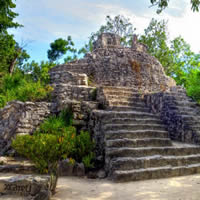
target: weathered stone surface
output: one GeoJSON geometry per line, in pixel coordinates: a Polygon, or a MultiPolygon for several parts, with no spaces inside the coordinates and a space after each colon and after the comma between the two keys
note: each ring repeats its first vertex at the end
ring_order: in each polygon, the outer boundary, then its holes
{"type": "MultiPolygon", "coordinates": [[[[80,73],[86,73],[89,78],[93,80],[94,84],[98,86],[121,86],[132,87],[136,88],[140,91],[163,91],[167,90],[171,87],[176,85],[174,80],[166,76],[162,67],[158,60],[148,54],[144,51],[142,52],[144,45],[140,44],[135,41],[133,47],[131,48],[120,46],[120,40],[118,36],[111,34],[102,34],[99,38],[95,44],[95,50],[85,56],[84,59],[81,59],[74,63],[69,64],[55,67],[51,69],[51,73],[59,72],[63,72],[70,71],[80,73]]],[[[54,78],[52,75],[52,82],[54,82],[54,78]]]]}
{"type": "Polygon", "coordinates": [[[26,174],[33,174],[37,173],[37,169],[36,169],[34,164],[30,161],[26,159],[17,157],[0,157],[0,173],[14,173],[21,174],[19,173],[26,174]]]}
{"type": "Polygon", "coordinates": [[[51,195],[52,180],[50,176],[32,175],[22,175],[4,174],[0,174],[0,193],[3,195],[19,195],[25,197],[25,199],[40,200],[49,200],[51,195]]]}
{"type": "Polygon", "coordinates": [[[200,106],[189,97],[187,96],[184,89],[180,87],[171,88],[171,92],[161,92],[153,94],[148,94],[144,96],[147,104],[153,113],[159,114],[161,118],[165,124],[170,134],[171,139],[189,143],[193,143],[200,144],[200,128],[199,124],[200,118],[199,119],[200,110],[200,106]]]}
{"type": "Polygon", "coordinates": [[[66,159],[62,161],[59,164],[59,175],[62,176],[85,176],[85,168],[83,163],[79,163],[75,162],[73,165],[69,160],[70,159],[66,159]]]}
{"type": "Polygon", "coordinates": [[[106,172],[103,170],[99,170],[97,173],[97,177],[101,179],[105,178],[106,176],[106,172]]]}
{"type": "Polygon", "coordinates": [[[73,172],[74,170],[75,164],[70,163],[69,159],[66,159],[62,161],[59,163],[59,175],[62,176],[73,176],[73,172]]]}
{"type": "Polygon", "coordinates": [[[83,163],[76,163],[74,167],[74,168],[73,174],[76,176],[84,176],[85,174],[85,168],[83,163]]]}
{"type": "Polygon", "coordinates": [[[70,85],[83,85],[87,86],[88,84],[88,78],[86,74],[72,73],[74,72],[64,71],[60,72],[58,71],[54,71],[56,72],[51,72],[51,79],[53,80],[53,84],[62,83],[64,83],[70,85]]]}
{"type": "Polygon", "coordinates": [[[0,109],[0,155],[3,155],[10,152],[11,153],[10,149],[11,139],[12,138],[16,136],[16,134],[29,134],[33,132],[45,118],[49,116],[51,112],[52,108],[52,104],[47,102],[25,102],[25,103],[18,101],[12,101],[7,104],[3,109],[0,109]]]}

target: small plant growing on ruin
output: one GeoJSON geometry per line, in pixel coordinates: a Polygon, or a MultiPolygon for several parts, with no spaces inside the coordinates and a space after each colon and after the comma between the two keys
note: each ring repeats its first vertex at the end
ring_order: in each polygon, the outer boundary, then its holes
{"type": "Polygon", "coordinates": [[[97,89],[95,88],[93,89],[92,89],[91,93],[91,97],[93,101],[95,101],[97,97],[97,89]]]}
{"type": "Polygon", "coordinates": [[[34,101],[49,100],[51,97],[51,93],[53,89],[50,85],[46,84],[39,80],[37,81],[33,81],[30,77],[26,77],[21,73],[16,73],[11,76],[12,75],[5,75],[2,80],[2,84],[0,86],[0,94],[1,92],[0,99],[0,107],[4,107],[8,101],[17,100],[24,101],[22,102],[29,101],[34,101]]]}
{"type": "Polygon", "coordinates": [[[95,86],[94,75],[92,74],[91,73],[88,77],[88,85],[91,86],[95,86]]]}
{"type": "Polygon", "coordinates": [[[132,60],[130,61],[132,69],[132,70],[137,73],[140,73],[141,69],[141,67],[140,63],[134,60],[132,60]]]}
{"type": "Polygon", "coordinates": [[[134,73],[135,72],[136,73],[136,77],[137,83],[139,87],[140,88],[142,84],[141,69],[141,65],[138,61],[132,60],[129,61],[129,62],[134,73]]]}
{"type": "Polygon", "coordinates": [[[0,165],[4,165],[4,162],[2,161],[0,161],[0,165]]]}
{"type": "Polygon", "coordinates": [[[160,86],[161,91],[165,92],[167,88],[166,89],[166,85],[165,87],[162,83],[160,86]]]}

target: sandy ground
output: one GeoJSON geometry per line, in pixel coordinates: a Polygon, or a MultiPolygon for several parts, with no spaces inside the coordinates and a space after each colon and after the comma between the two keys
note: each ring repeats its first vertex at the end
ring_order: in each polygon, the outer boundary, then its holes
{"type": "Polygon", "coordinates": [[[200,175],[194,175],[192,176],[188,176],[173,178],[154,180],[141,181],[137,182],[121,183],[114,183],[110,181],[106,180],[95,180],[83,178],[69,177],[60,177],[58,181],[57,190],[56,194],[52,198],[52,200],[200,200],[200,175]]]}

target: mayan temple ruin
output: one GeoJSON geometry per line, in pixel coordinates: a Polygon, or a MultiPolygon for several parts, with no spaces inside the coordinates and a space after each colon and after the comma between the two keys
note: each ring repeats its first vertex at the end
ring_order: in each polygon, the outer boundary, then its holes
{"type": "MultiPolygon", "coordinates": [[[[105,171],[108,178],[117,182],[135,181],[139,180],[163,178],[200,173],[200,127],[198,124],[200,120],[200,107],[191,98],[187,96],[184,88],[177,86],[174,80],[166,75],[163,68],[157,59],[147,53],[147,47],[137,41],[137,37],[133,36],[132,47],[125,47],[120,44],[120,36],[109,33],[102,33],[94,44],[93,51],[86,54],[84,58],[65,64],[56,66],[50,70],[51,84],[54,88],[52,95],[53,97],[51,102],[25,102],[13,101],[8,103],[7,106],[0,110],[0,156],[9,155],[13,151],[11,147],[11,139],[18,134],[31,134],[38,127],[41,122],[51,114],[57,113],[66,108],[70,107],[74,114],[74,124],[81,129],[88,130],[91,134],[95,141],[96,147],[96,159],[100,163],[105,171]]],[[[0,165],[0,172],[6,172],[6,167],[0,165]]]]}

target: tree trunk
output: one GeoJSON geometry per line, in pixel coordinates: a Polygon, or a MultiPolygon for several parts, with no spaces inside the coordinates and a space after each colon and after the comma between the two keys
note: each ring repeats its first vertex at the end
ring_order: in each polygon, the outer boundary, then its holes
{"type": "Polygon", "coordinates": [[[17,58],[19,57],[21,53],[21,49],[18,49],[15,56],[11,62],[11,63],[9,67],[9,74],[12,75],[15,67],[16,61],[17,63],[17,58]]]}

